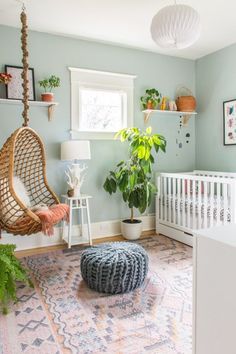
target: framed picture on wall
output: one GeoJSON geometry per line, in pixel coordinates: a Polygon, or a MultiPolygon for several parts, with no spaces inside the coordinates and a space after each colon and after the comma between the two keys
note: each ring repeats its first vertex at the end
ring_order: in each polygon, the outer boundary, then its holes
{"type": "MultiPolygon", "coordinates": [[[[5,65],[5,69],[6,73],[11,74],[12,78],[10,82],[6,87],[6,98],[9,99],[21,100],[23,95],[23,90],[22,85],[23,79],[22,81],[21,75],[23,68],[18,66],[5,65]]],[[[34,74],[34,70],[33,68],[29,68],[29,100],[31,101],[35,101],[35,91],[34,74]]]]}
{"type": "Polygon", "coordinates": [[[223,102],[223,123],[224,127],[223,130],[224,138],[223,136],[224,145],[236,145],[236,99],[232,100],[231,100],[223,102]]]}

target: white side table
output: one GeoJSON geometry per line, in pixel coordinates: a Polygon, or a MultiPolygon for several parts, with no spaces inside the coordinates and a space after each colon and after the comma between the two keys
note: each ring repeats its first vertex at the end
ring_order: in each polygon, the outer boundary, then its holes
{"type": "Polygon", "coordinates": [[[63,226],[63,240],[68,244],[68,248],[71,248],[72,245],[75,245],[83,243],[87,243],[86,239],[84,236],[84,209],[86,213],[87,225],[87,233],[86,231],[88,241],[90,245],[92,245],[91,228],[90,218],[89,203],[89,199],[93,198],[92,197],[87,195],[82,195],[79,197],[69,197],[66,195],[62,195],[63,200],[65,203],[69,205],[69,217],[68,232],[66,232],[66,224],[64,221],[63,226]],[[80,220],[81,229],[80,231],[80,235],[72,235],[73,217],[73,210],[77,210],[79,214],[80,220]]]}

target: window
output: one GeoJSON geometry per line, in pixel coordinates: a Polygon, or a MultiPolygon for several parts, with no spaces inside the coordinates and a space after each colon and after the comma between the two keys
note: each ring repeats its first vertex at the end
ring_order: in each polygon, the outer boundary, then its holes
{"type": "Polygon", "coordinates": [[[114,137],[114,133],[123,128],[133,125],[133,81],[135,77],[130,75],[103,72],[83,69],[69,68],[71,72],[71,128],[72,138],[105,139],[110,139],[114,137]]]}

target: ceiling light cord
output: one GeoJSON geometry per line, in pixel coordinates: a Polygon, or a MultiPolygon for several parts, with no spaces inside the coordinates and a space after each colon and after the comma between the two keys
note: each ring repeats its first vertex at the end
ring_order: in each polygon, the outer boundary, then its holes
{"type": "Polygon", "coordinates": [[[22,6],[22,11],[25,11],[26,9],[26,7],[24,1],[20,0],[15,0],[16,2],[21,4],[22,6]]]}

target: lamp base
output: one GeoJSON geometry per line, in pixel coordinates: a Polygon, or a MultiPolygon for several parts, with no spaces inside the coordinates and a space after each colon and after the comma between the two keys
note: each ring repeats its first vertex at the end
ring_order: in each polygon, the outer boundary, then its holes
{"type": "Polygon", "coordinates": [[[81,195],[81,188],[84,181],[85,175],[85,173],[84,173],[87,168],[88,167],[84,164],[73,163],[72,165],[68,167],[67,171],[65,171],[65,172],[67,179],[67,183],[70,188],[69,191],[70,195],[74,197],[80,197],[81,195]]]}

